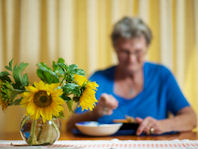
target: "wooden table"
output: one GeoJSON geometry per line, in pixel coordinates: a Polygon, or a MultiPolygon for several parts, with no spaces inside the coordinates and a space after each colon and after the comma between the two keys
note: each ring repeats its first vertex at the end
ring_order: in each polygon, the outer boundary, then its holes
{"type": "MultiPolygon", "coordinates": [[[[61,134],[60,140],[55,143],[56,144],[51,145],[50,148],[54,149],[57,148],[63,149],[67,148],[90,149],[101,149],[105,148],[112,149],[112,148],[117,149],[132,149],[130,148],[139,149],[145,148],[152,149],[154,148],[159,149],[163,149],[167,148],[172,149],[197,149],[198,147],[198,135],[197,133],[189,132],[185,132],[171,135],[155,136],[134,136],[130,135],[120,136],[96,137],[91,137],[80,135],[75,135],[69,132],[61,134]],[[171,140],[169,141],[166,140],[171,140]]],[[[0,148],[2,147],[6,149],[11,149],[21,147],[29,149],[35,149],[35,147],[29,146],[22,141],[17,141],[22,139],[19,133],[16,134],[0,134],[0,148]],[[11,140],[9,141],[6,140],[11,140]]],[[[39,148],[48,149],[50,147],[49,146],[38,146],[39,148]]]]}
{"type": "MultiPolygon", "coordinates": [[[[185,139],[194,140],[198,140],[198,133],[194,132],[184,132],[176,134],[169,135],[155,136],[135,136],[131,135],[121,136],[117,136],[99,137],[92,137],[80,135],[75,135],[70,132],[65,132],[67,133],[62,133],[59,140],[108,140],[117,139],[115,138],[122,140],[170,140],[177,139],[181,140],[185,139]]],[[[13,133],[1,134],[0,132],[0,140],[21,140],[21,138],[20,133],[13,133]]]]}

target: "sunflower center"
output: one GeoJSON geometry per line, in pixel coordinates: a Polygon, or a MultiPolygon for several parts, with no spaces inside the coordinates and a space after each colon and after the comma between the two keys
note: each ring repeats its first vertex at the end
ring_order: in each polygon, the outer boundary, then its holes
{"type": "Polygon", "coordinates": [[[48,95],[46,91],[41,91],[43,90],[39,91],[36,93],[35,92],[34,99],[33,100],[35,104],[39,107],[43,108],[48,106],[51,105],[52,101],[52,99],[51,95],[48,95]]]}

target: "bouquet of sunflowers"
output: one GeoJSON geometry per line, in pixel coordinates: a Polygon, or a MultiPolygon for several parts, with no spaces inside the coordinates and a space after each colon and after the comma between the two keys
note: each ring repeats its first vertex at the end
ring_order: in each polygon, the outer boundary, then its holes
{"type": "Polygon", "coordinates": [[[0,72],[0,104],[4,111],[8,106],[15,105],[21,105],[26,108],[26,114],[33,120],[42,119],[43,123],[52,119],[55,118],[63,117],[63,105],[66,103],[70,111],[72,111],[72,106],[74,102],[78,103],[78,106],[81,106],[82,110],[92,110],[94,107],[97,101],[95,97],[95,93],[98,86],[95,82],[91,82],[86,79],[84,70],[80,69],[74,64],[69,65],[65,64],[65,59],[59,58],[57,62],[53,61],[51,68],[44,63],[39,63],[36,72],[41,81],[39,82],[35,82],[32,84],[29,83],[28,74],[23,72],[28,65],[29,64],[21,62],[18,66],[17,64],[13,66],[13,62],[12,59],[7,67],[5,65],[6,71],[0,72]]]}

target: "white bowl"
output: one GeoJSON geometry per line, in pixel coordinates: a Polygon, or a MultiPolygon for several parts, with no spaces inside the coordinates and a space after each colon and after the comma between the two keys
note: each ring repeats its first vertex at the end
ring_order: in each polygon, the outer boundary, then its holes
{"type": "Polygon", "coordinates": [[[75,124],[76,126],[80,131],[82,133],[86,135],[93,136],[108,136],[113,134],[117,132],[122,125],[122,123],[105,124],[101,124],[97,122],[93,121],[87,121],[85,122],[80,122],[75,124]]]}

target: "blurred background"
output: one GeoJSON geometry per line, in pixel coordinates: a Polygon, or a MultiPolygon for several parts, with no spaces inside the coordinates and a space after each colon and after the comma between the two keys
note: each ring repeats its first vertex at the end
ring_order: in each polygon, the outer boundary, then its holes
{"type": "MultiPolygon", "coordinates": [[[[32,82],[37,80],[35,71],[37,63],[41,61],[50,64],[59,57],[63,57],[67,64],[75,63],[86,71],[88,76],[96,70],[105,68],[116,63],[116,58],[111,45],[110,36],[113,24],[124,16],[137,16],[142,18],[150,27],[153,32],[154,37],[148,53],[147,60],[164,64],[174,73],[179,83],[182,90],[196,112],[198,112],[198,21],[198,0],[0,0],[0,71],[4,70],[4,66],[8,64],[9,60],[14,59],[14,63],[18,63],[24,61],[30,63],[26,71],[29,75],[32,82]]],[[[9,107],[5,112],[0,109],[0,134],[6,133],[19,132],[19,123],[24,114],[24,110],[20,107],[9,107]]],[[[65,131],[65,123],[70,114],[66,108],[65,113],[66,118],[62,120],[62,131],[65,131]]]]}

